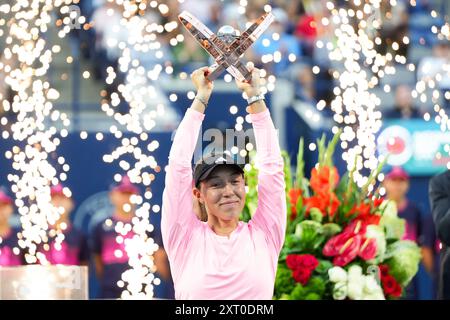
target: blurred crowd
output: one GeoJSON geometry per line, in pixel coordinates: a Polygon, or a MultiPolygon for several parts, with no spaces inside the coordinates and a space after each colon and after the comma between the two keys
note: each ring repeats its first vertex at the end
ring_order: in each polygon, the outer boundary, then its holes
{"type": "MultiPolygon", "coordinates": [[[[168,0],[159,3],[166,4],[165,9],[152,8],[149,2],[144,10],[138,10],[137,14],[145,19],[158,36],[150,46],[129,46],[129,60],[137,59],[147,72],[154,72],[150,78],[120,69],[122,50],[119,43],[138,42],[143,35],[136,34],[136,26],[130,24],[126,28],[121,22],[125,8],[113,1],[103,0],[80,0],[78,5],[89,23],[83,28],[70,33],[72,42],[76,40],[96,79],[107,85],[101,94],[105,100],[123,83],[139,86],[153,85],[153,91],[141,98],[149,105],[164,103],[170,104],[158,85],[156,80],[166,77],[176,77],[183,73],[188,74],[200,66],[210,65],[214,62],[180,23],[175,27],[168,27],[170,21],[178,21],[177,15],[184,10],[191,12],[211,30],[216,33],[222,25],[230,25],[239,30],[244,31],[248,22],[254,20],[265,12],[265,6],[269,4],[276,19],[257,41],[245,54],[244,59],[252,61],[278,78],[286,79],[292,83],[296,99],[315,107],[320,100],[326,103],[322,115],[333,116],[330,104],[334,97],[333,90],[337,83],[332,74],[335,69],[339,70],[344,63],[330,60],[326,43],[335,43],[336,37],[333,23],[321,23],[333,18],[325,0],[317,1],[260,0],[248,1],[244,11],[239,0],[212,1],[208,0],[168,0]]],[[[447,69],[450,61],[450,46],[448,40],[440,40],[431,30],[433,26],[441,27],[444,23],[442,18],[430,16],[431,10],[440,10],[441,0],[398,0],[394,7],[387,1],[382,1],[380,9],[375,15],[381,24],[377,34],[382,41],[374,41],[377,53],[403,56],[414,66],[410,67],[391,59],[397,69],[397,74],[382,80],[373,90],[381,100],[380,108],[385,118],[419,118],[434,107],[429,97],[426,103],[419,101],[420,92],[413,92],[419,80],[433,80],[438,73],[442,77],[435,87],[442,92],[438,100],[443,108],[449,108],[448,99],[443,98],[450,87],[450,73],[447,69]]],[[[12,100],[13,94],[7,84],[1,81],[0,90],[0,99],[12,100]]],[[[358,9],[353,2],[337,0],[334,7],[358,9]]],[[[170,122],[180,120],[167,108],[166,120],[169,128],[170,122]]],[[[125,114],[129,109],[126,103],[122,102],[116,109],[125,114]]],[[[0,63],[14,65],[14,61],[8,60],[1,54],[0,63]]],[[[369,74],[374,74],[361,58],[360,65],[365,66],[369,74]]],[[[4,69],[0,68],[0,81],[4,78],[4,69]]],[[[368,16],[368,24],[374,21],[368,16]]],[[[371,33],[370,27],[366,32],[371,33]]]]}
{"type": "MultiPolygon", "coordinates": [[[[248,1],[244,11],[240,1],[234,0],[215,1],[205,0],[167,0],[167,10],[155,15],[155,9],[148,7],[139,14],[151,23],[166,26],[168,22],[177,21],[178,14],[184,10],[191,12],[212,31],[216,32],[222,25],[230,25],[239,30],[244,31],[247,23],[256,19],[265,12],[265,5],[269,4],[276,19],[250,49],[245,54],[244,59],[252,61],[278,78],[285,78],[293,84],[296,99],[315,107],[322,99],[326,106],[322,113],[329,116],[333,114],[329,106],[334,97],[333,91],[336,81],[332,75],[333,69],[339,69],[339,62],[330,60],[326,43],[336,41],[333,23],[323,24],[324,19],[332,20],[326,1],[312,1],[262,0],[248,1]]],[[[413,91],[418,81],[422,79],[433,79],[439,72],[443,77],[436,87],[442,92],[440,99],[442,107],[448,108],[448,100],[443,98],[450,85],[449,73],[445,66],[450,63],[450,46],[448,40],[439,40],[431,30],[432,25],[443,25],[443,20],[429,15],[442,2],[430,0],[416,0],[413,6],[409,0],[397,0],[395,6],[384,0],[377,15],[382,27],[377,31],[381,41],[375,43],[377,53],[403,56],[415,67],[407,69],[406,65],[393,61],[398,70],[397,75],[383,81],[374,89],[382,101],[380,107],[385,118],[419,118],[432,109],[432,102],[421,103],[413,91]],[[385,89],[386,83],[390,89],[385,89]]],[[[133,36],[131,29],[114,27],[120,25],[124,6],[104,0],[87,0],[80,3],[83,13],[92,23],[92,28],[78,33],[84,55],[89,58],[97,80],[105,80],[108,76],[107,69],[109,65],[117,68],[121,53],[116,44],[133,36]]],[[[163,68],[171,67],[170,75],[160,72],[159,77],[176,76],[184,72],[188,74],[200,66],[210,65],[214,62],[208,54],[185,29],[179,22],[177,28],[160,29],[158,50],[132,50],[131,57],[139,58],[146,70],[153,70],[158,64],[163,68]]],[[[348,1],[336,1],[335,8],[351,7],[356,11],[358,7],[348,1]]],[[[116,84],[126,81],[127,75],[118,73],[116,84]]],[[[118,89],[113,85],[109,85],[106,93],[118,89]]],[[[364,60],[359,63],[364,67],[364,60]]]]}

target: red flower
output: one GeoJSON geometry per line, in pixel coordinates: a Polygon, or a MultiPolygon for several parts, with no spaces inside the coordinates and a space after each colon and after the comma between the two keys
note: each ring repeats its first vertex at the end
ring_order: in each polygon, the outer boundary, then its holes
{"type": "Polygon", "coordinates": [[[315,256],[308,254],[291,254],[286,257],[286,263],[287,265],[291,270],[295,270],[300,268],[304,269],[308,269],[312,271],[317,267],[319,263],[315,256]]]}
{"type": "Polygon", "coordinates": [[[369,225],[371,224],[375,225],[379,225],[379,224],[381,217],[380,215],[374,214],[370,214],[366,215],[362,215],[357,217],[356,219],[362,221],[365,225],[369,225]]]}
{"type": "Polygon", "coordinates": [[[301,259],[300,262],[301,266],[312,271],[316,269],[319,264],[319,262],[316,258],[315,256],[308,254],[303,254],[305,255],[301,255],[301,259]]]}
{"type": "Polygon", "coordinates": [[[380,276],[383,289],[384,292],[386,296],[397,298],[401,296],[403,289],[393,276],[389,275],[389,266],[384,264],[379,266],[381,277],[380,276]]]}
{"type": "Polygon", "coordinates": [[[373,204],[375,208],[377,208],[383,203],[384,199],[385,198],[377,198],[373,199],[373,204]]]}
{"type": "Polygon", "coordinates": [[[389,268],[388,266],[383,264],[384,265],[379,265],[379,269],[381,274],[381,277],[388,275],[389,274],[388,270],[389,272],[389,268]]]}
{"type": "Polygon", "coordinates": [[[353,220],[344,230],[345,232],[353,234],[358,234],[362,236],[364,236],[366,232],[366,230],[367,224],[360,220],[353,220]]]}
{"type": "Polygon", "coordinates": [[[323,255],[331,257],[334,257],[333,264],[337,266],[344,266],[351,262],[358,256],[365,260],[373,259],[376,255],[377,247],[375,239],[365,239],[366,225],[361,221],[355,220],[346,227],[343,232],[329,239],[323,249],[323,255]]]}
{"type": "Polygon", "coordinates": [[[300,189],[291,189],[288,194],[291,206],[291,217],[290,215],[291,220],[294,220],[297,214],[296,205],[298,201],[298,198],[302,196],[302,190],[300,189]]]}
{"type": "Polygon", "coordinates": [[[311,176],[310,183],[312,189],[317,193],[328,193],[335,188],[339,181],[339,175],[335,167],[330,168],[326,166],[318,168],[313,168],[311,172],[311,176]]]}
{"type": "Polygon", "coordinates": [[[372,238],[366,238],[363,242],[362,244],[358,255],[364,260],[370,260],[375,258],[377,251],[377,247],[376,240],[372,238]]]}
{"type": "Polygon", "coordinates": [[[300,265],[300,261],[299,256],[301,255],[291,254],[286,257],[286,263],[289,269],[293,270],[297,269],[300,265]]]}
{"type": "Polygon", "coordinates": [[[359,205],[354,205],[354,206],[347,214],[347,216],[349,216],[355,213],[358,213],[358,216],[362,216],[369,215],[371,210],[371,208],[369,204],[362,203],[359,205]]]}
{"type": "Polygon", "coordinates": [[[295,281],[301,283],[302,285],[306,285],[310,278],[312,274],[312,270],[305,268],[299,268],[294,271],[293,272],[293,277],[295,281]]]}
{"type": "Polygon", "coordinates": [[[300,283],[304,286],[308,282],[311,276],[313,271],[316,269],[319,264],[318,260],[313,255],[307,254],[301,254],[303,255],[295,254],[291,254],[286,257],[286,263],[288,268],[292,270],[292,275],[295,281],[300,283]]]}
{"type": "Polygon", "coordinates": [[[361,236],[353,234],[347,231],[346,233],[345,231],[328,240],[323,249],[323,255],[331,257],[334,255],[333,264],[341,267],[346,265],[356,258],[359,253],[360,246],[361,242],[361,236]]]}
{"type": "Polygon", "coordinates": [[[381,281],[382,283],[383,289],[386,295],[389,296],[397,298],[401,296],[402,292],[402,288],[398,283],[394,277],[390,275],[387,275],[382,277],[381,281]]]}

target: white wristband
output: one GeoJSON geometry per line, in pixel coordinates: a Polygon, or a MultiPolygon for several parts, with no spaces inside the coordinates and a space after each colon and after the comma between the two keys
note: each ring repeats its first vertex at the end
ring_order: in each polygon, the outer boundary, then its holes
{"type": "Polygon", "coordinates": [[[258,94],[260,95],[256,95],[249,98],[247,100],[248,105],[250,105],[256,102],[257,101],[266,99],[264,98],[266,97],[262,94],[258,94]]]}

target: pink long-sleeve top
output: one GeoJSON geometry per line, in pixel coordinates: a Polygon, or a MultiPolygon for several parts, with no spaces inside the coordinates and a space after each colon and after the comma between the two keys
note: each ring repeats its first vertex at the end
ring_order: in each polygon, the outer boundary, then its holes
{"type": "Polygon", "coordinates": [[[278,258],[284,240],[286,225],[286,202],[283,164],[277,134],[268,110],[250,115],[253,126],[258,156],[258,204],[255,214],[248,223],[240,222],[237,227],[228,237],[217,235],[208,225],[197,218],[193,210],[192,193],[193,177],[191,163],[201,125],[205,115],[189,107],[175,135],[169,156],[163,198],[161,228],[164,247],[168,255],[174,282],[176,299],[236,299],[272,299],[278,258]]]}

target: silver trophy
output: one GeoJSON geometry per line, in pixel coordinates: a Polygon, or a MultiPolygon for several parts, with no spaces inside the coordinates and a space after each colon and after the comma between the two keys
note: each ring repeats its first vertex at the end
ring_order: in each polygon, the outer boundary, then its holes
{"type": "Polygon", "coordinates": [[[268,27],[274,20],[273,14],[269,13],[265,13],[259,18],[248,28],[241,34],[231,26],[227,25],[221,27],[216,35],[195,17],[187,11],[183,11],[179,16],[180,21],[199,43],[214,59],[216,63],[211,66],[212,72],[207,75],[208,80],[213,81],[226,69],[230,74],[240,81],[251,81],[251,73],[239,59],[244,53],[259,37],[268,27]]]}

